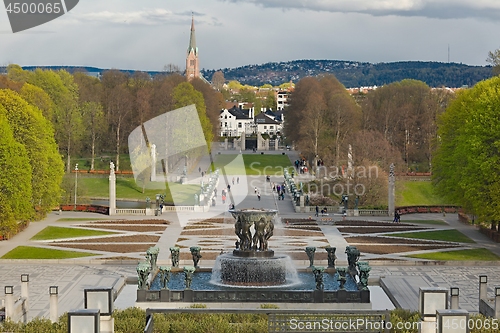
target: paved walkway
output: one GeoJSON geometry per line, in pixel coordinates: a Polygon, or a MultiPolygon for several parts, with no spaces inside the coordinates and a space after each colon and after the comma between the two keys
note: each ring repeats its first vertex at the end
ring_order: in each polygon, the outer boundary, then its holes
{"type": "MultiPolygon", "coordinates": [[[[83,289],[90,287],[113,287],[117,293],[123,287],[126,277],[136,277],[135,264],[119,265],[101,264],[93,258],[81,258],[71,260],[49,261],[38,260],[28,261],[18,261],[0,260],[0,280],[2,284],[15,286],[15,294],[20,295],[20,275],[26,273],[30,274],[29,292],[30,298],[30,306],[29,319],[37,316],[48,317],[49,301],[48,288],[52,285],[59,285],[59,314],[74,309],[83,308],[83,289]]],[[[442,287],[449,288],[457,285],[460,289],[460,307],[472,311],[478,311],[478,283],[479,275],[488,274],[489,282],[488,292],[491,297],[495,286],[500,286],[500,266],[498,262],[470,264],[459,262],[442,265],[427,265],[409,260],[404,262],[383,263],[383,266],[372,266],[370,280],[374,285],[379,281],[388,292],[396,306],[416,310],[418,302],[418,288],[423,287],[442,287]]],[[[289,218],[308,218],[311,214],[295,213],[291,199],[288,195],[284,201],[277,200],[275,193],[271,191],[269,183],[263,177],[240,177],[240,184],[232,185],[232,178],[225,181],[221,179],[218,190],[217,206],[212,210],[211,217],[215,212],[220,217],[227,216],[228,201],[223,205],[220,198],[221,190],[227,186],[226,181],[231,183],[231,194],[228,199],[238,203],[236,207],[274,208],[279,210],[282,222],[289,218]],[[254,187],[258,187],[262,196],[260,202],[254,193],[254,187]]],[[[56,222],[61,218],[111,219],[100,214],[63,212],[61,216],[54,212],[42,221],[32,223],[26,230],[7,241],[0,242],[0,256],[21,245],[34,245],[30,238],[49,225],[68,226],[82,222],[56,222]]],[[[459,222],[456,214],[414,214],[402,216],[402,221],[423,219],[447,221],[448,226],[433,226],[440,228],[455,228],[477,242],[470,247],[484,247],[500,256],[500,246],[478,232],[474,226],[466,225],[459,222]]],[[[168,263],[170,254],[168,248],[177,242],[183,229],[175,214],[169,213],[160,217],[172,221],[157,243],[160,248],[159,262],[168,263]]],[[[327,242],[342,250],[348,244],[335,225],[320,225],[327,242]]],[[[344,265],[346,260],[344,251],[338,251],[338,265],[344,265]]],[[[202,220],[207,215],[193,212],[189,218],[202,220]]],[[[135,220],[149,217],[121,216],[110,218],[135,220]]],[[[388,217],[373,217],[362,220],[387,221],[388,217]]],[[[200,265],[210,267],[212,263],[201,260],[200,265]]],[[[304,261],[295,261],[296,266],[305,267],[304,261]]],[[[278,177],[272,177],[271,182],[282,182],[278,177]]],[[[341,220],[342,216],[332,216],[337,220],[341,220]]],[[[289,154],[292,161],[297,157],[289,154]]],[[[108,256],[117,256],[110,252],[108,256]]],[[[378,299],[371,299],[375,304],[378,299]]],[[[362,218],[347,218],[358,220],[362,218]]]]}

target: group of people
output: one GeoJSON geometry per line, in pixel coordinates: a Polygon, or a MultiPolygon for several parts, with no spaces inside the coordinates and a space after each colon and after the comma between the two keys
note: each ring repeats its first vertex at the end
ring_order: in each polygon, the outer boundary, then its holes
{"type": "Polygon", "coordinates": [[[303,159],[297,159],[294,163],[295,168],[297,169],[300,174],[303,174],[308,172],[307,162],[305,158],[301,158],[303,159]]]}
{"type": "Polygon", "coordinates": [[[284,200],[285,189],[285,185],[284,183],[281,185],[273,183],[272,182],[272,187],[273,191],[277,192],[278,196],[278,200],[284,200]]]}
{"type": "Polygon", "coordinates": [[[260,201],[261,197],[260,191],[256,186],[254,189],[254,194],[256,194],[259,201],[260,201]]]}
{"type": "MultiPolygon", "coordinates": [[[[323,207],[325,208],[321,209],[321,215],[328,215],[327,207],[323,207]]],[[[319,208],[316,204],[315,211],[315,216],[319,217],[319,212],[320,212],[319,208]]]]}

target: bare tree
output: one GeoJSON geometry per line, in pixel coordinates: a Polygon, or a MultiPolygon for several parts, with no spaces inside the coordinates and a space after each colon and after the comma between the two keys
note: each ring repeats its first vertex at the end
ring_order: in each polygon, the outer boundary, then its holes
{"type": "Polygon", "coordinates": [[[224,75],[222,71],[217,71],[213,74],[211,82],[216,90],[221,91],[225,82],[225,80],[224,75]]]}

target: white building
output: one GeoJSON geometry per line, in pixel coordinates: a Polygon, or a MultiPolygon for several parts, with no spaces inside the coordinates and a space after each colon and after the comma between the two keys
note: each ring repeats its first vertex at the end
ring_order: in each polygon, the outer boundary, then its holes
{"type": "Polygon", "coordinates": [[[248,126],[247,124],[252,124],[254,121],[254,112],[253,107],[249,109],[243,109],[240,107],[234,106],[229,109],[225,109],[221,110],[219,118],[220,122],[220,136],[239,137],[245,131],[248,126]]]}
{"type": "Polygon", "coordinates": [[[277,106],[276,110],[279,111],[281,111],[285,109],[288,105],[289,92],[287,91],[278,91],[276,97],[277,106]]]}
{"type": "Polygon", "coordinates": [[[257,131],[262,134],[275,135],[280,134],[282,131],[282,123],[265,114],[266,113],[260,113],[259,115],[255,116],[255,123],[257,126],[257,131]]]}

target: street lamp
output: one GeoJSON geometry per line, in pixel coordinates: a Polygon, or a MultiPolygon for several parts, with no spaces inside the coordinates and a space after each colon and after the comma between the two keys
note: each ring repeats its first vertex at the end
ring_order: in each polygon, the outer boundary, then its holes
{"type": "Polygon", "coordinates": [[[74,208],[76,211],[77,199],[77,181],[78,167],[78,163],[76,163],[75,168],[75,187],[74,204],[74,208]]]}

